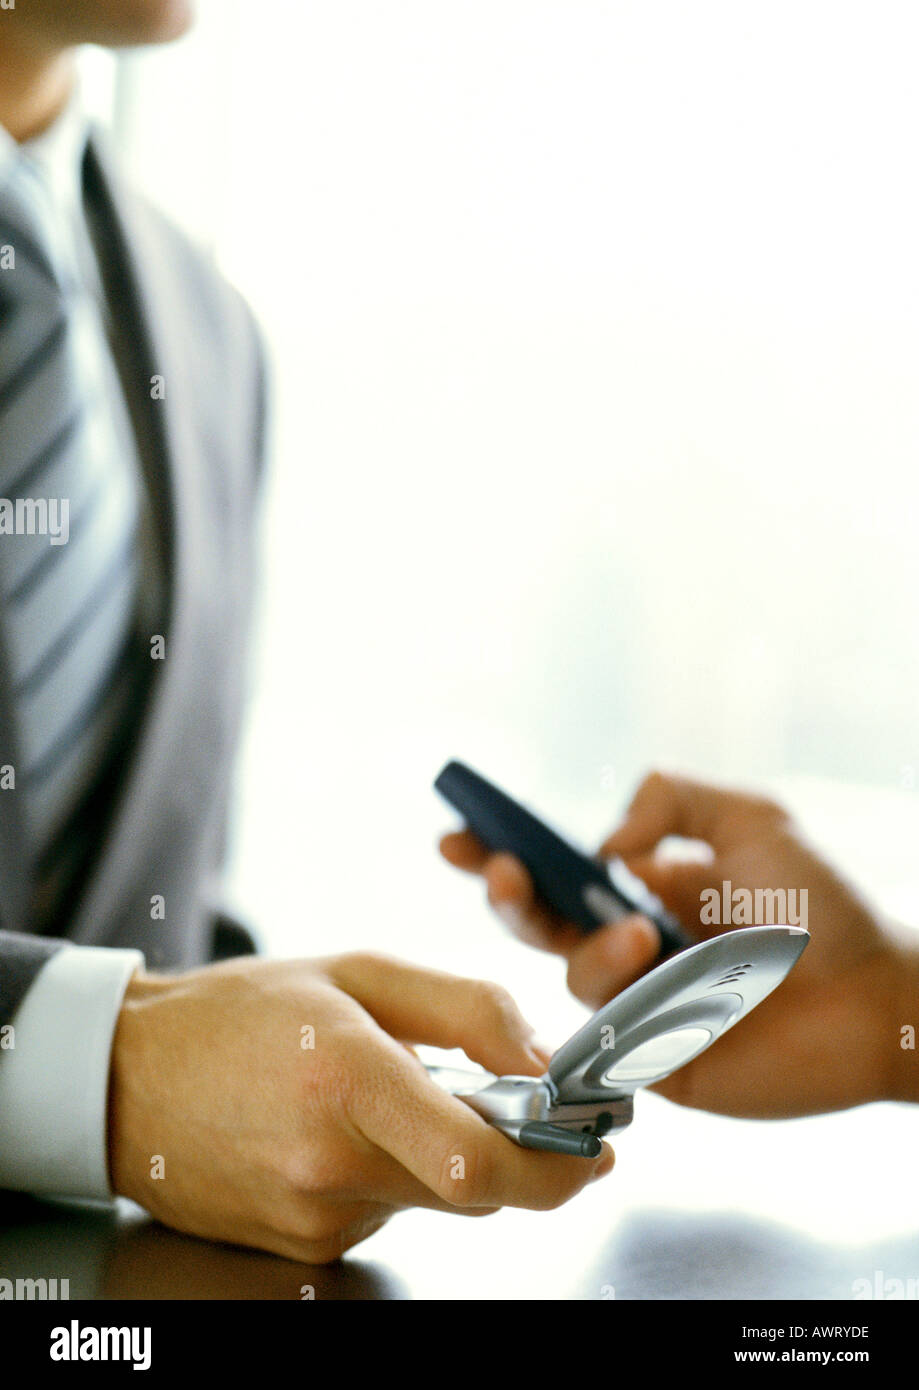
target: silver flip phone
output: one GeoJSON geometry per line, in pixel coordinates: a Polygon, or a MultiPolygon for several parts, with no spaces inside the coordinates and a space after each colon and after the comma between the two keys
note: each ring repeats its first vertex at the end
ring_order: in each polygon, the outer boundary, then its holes
{"type": "Polygon", "coordinates": [[[624,1129],[632,1120],[634,1091],[668,1076],[700,1053],[771,993],[792,969],[810,938],[806,930],[788,925],[737,929],[685,950],[656,967],[604,1006],[556,1052],[542,1078],[490,1075],[434,1066],[428,1069],[434,1080],[523,1147],[594,1157],[600,1152],[600,1136],[624,1129]]]}

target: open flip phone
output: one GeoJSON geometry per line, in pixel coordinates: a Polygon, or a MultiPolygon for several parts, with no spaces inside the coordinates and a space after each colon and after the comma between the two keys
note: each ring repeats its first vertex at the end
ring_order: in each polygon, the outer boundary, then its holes
{"type": "Polygon", "coordinates": [[[623,866],[611,870],[573,848],[529,812],[463,764],[452,762],[441,772],[434,787],[461,812],[473,832],[491,850],[512,852],[524,862],[540,895],[550,906],[587,932],[638,910],[653,919],[661,934],[663,954],[675,952],[593,1015],[554,1055],[543,1077],[495,1076],[435,1066],[428,1069],[435,1082],[466,1103],[521,1146],[590,1157],[600,1153],[600,1136],[624,1129],[632,1120],[634,1091],[664,1079],[707,1048],[780,985],[805,948],[810,935],[802,928],[782,925],[738,929],[693,946],[679,921],[623,866]]]}
{"type": "Polygon", "coordinates": [[[805,930],[787,925],[737,929],[690,948],[661,963],[599,1010],[554,1055],[542,1078],[491,1075],[437,1067],[429,1068],[432,1079],[522,1146],[590,1157],[600,1153],[600,1136],[626,1128],[632,1120],[634,1091],[663,1079],[706,1049],[782,983],[810,939],[805,930]]]}

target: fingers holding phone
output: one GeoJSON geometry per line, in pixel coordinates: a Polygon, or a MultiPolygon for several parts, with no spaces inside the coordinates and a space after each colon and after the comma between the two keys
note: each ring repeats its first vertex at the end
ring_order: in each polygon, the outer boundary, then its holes
{"type": "Polygon", "coordinates": [[[434,786],[466,817],[468,827],[441,839],[441,853],[454,866],[484,876],[490,902],[516,936],[530,945],[565,956],[569,962],[569,985],[575,995],[594,1008],[640,976],[657,961],[693,943],[691,938],[667,907],[618,857],[608,864],[577,849],[529,811],[465,765],[453,761],[444,768],[434,786]]]}
{"type": "Polygon", "coordinates": [[[661,943],[659,931],[649,919],[637,913],[598,927],[590,935],[549,908],[537,895],[531,877],[522,862],[508,853],[490,854],[469,831],[446,834],[440,842],[441,853],[453,866],[483,875],[489,903],[510,931],[523,943],[568,959],[567,984],[573,995],[594,1010],[651,968],[660,957],[661,943]]]}
{"type": "Polygon", "coordinates": [[[110,1087],[109,1152],[113,1191],[135,1201],[166,1224],[191,1234],[265,1249],[301,1261],[325,1263],[367,1236],[399,1209],[414,1205],[463,1215],[483,1215],[506,1205],[542,1210],[558,1206],[613,1167],[609,1146],[590,1159],[520,1149],[461,1102],[443,1093],[405,1044],[425,1043],[448,1049],[461,1046],[473,1060],[493,1069],[537,1077],[547,1065],[511,997],[496,985],[419,968],[384,956],[360,953],[313,961],[236,960],[173,976],[138,975],[130,982],[116,1030],[110,1087]]]}

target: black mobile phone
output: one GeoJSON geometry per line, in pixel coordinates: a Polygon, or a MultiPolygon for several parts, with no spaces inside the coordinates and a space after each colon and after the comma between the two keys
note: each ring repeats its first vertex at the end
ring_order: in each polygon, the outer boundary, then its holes
{"type": "Polygon", "coordinates": [[[463,817],[469,828],[491,852],[510,852],[522,862],[531,876],[537,893],[548,906],[586,933],[636,912],[651,918],[661,935],[661,956],[667,956],[694,944],[679,921],[621,860],[600,861],[574,847],[531,812],[462,762],[451,761],[444,767],[433,786],[463,817]]]}

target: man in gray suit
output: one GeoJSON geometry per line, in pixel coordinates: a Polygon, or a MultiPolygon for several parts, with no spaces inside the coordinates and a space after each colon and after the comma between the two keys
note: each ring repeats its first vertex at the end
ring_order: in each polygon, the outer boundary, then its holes
{"type": "Polygon", "coordinates": [[[546,1062],[514,1005],[499,988],[365,955],[282,963],[253,960],[248,935],[222,913],[216,896],[229,781],[241,722],[254,529],[265,437],[265,369],[249,310],[181,234],[124,187],[98,136],[87,128],[74,87],[74,54],[80,43],[135,44],[176,38],[191,20],[188,0],[24,0],[0,13],[0,1187],[94,1198],[127,1195],[176,1228],[319,1262],[335,1258],[403,1206],[479,1214],[507,1205],[553,1207],[613,1165],[610,1150],[590,1161],[520,1150],[431,1083],[405,1043],[459,1046],[492,1070],[540,1074],[546,1062]]]}

